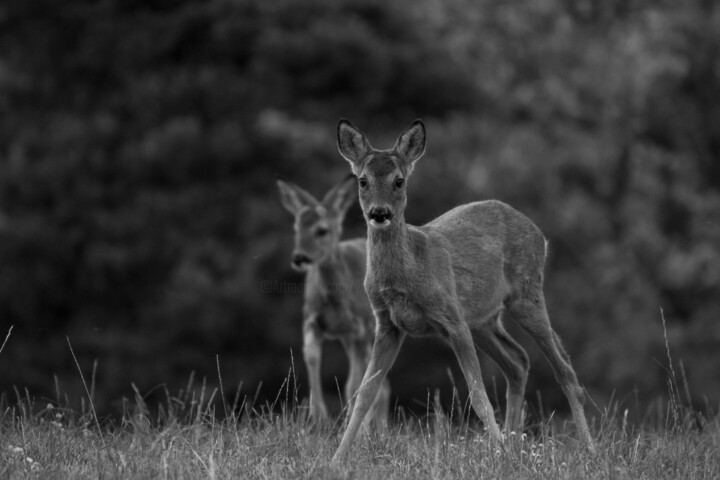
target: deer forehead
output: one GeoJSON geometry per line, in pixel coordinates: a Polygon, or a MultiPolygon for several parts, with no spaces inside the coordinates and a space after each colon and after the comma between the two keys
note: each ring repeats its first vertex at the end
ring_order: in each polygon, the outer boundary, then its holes
{"type": "Polygon", "coordinates": [[[366,163],[363,173],[369,177],[380,179],[391,177],[404,173],[402,169],[400,160],[394,155],[384,152],[378,152],[370,157],[366,163]]]}
{"type": "Polygon", "coordinates": [[[296,219],[296,226],[297,230],[302,231],[308,230],[317,225],[320,225],[327,228],[327,212],[326,208],[320,205],[315,206],[307,206],[298,212],[296,219]]]}

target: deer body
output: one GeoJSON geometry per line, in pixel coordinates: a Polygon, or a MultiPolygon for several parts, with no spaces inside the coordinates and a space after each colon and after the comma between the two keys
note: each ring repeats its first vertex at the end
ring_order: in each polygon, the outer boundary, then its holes
{"type": "MultiPolygon", "coordinates": [[[[329,417],[323,396],[320,371],[323,341],[329,339],[340,341],[348,357],[349,371],[344,394],[349,410],[370,358],[375,330],[375,320],[362,284],[366,270],[366,242],[363,238],[341,241],[342,223],[346,210],[354,199],[355,179],[349,177],[328,192],[321,203],[298,186],[278,180],[282,203],[295,217],[295,245],[292,264],[295,269],[306,272],[303,311],[303,354],[310,385],[310,415],[317,420],[329,417]]],[[[384,428],[389,404],[389,384],[385,381],[369,418],[380,428],[384,428]]]]}
{"type": "Polygon", "coordinates": [[[460,306],[462,315],[471,327],[478,327],[492,320],[503,308],[505,299],[526,293],[527,286],[541,282],[544,262],[545,239],[539,229],[526,217],[502,202],[490,200],[457,207],[422,227],[403,225],[400,221],[389,231],[371,231],[369,237],[369,272],[364,284],[373,305],[382,306],[392,312],[391,318],[394,325],[411,335],[439,334],[445,336],[445,324],[434,319],[446,317],[446,310],[460,306]],[[515,252],[535,252],[519,263],[504,261],[517,256],[515,252]],[[516,222],[508,223],[507,218],[513,218],[516,222]]]}
{"type": "Polygon", "coordinates": [[[406,225],[404,215],[407,199],[405,188],[407,178],[425,149],[425,127],[418,120],[399,137],[394,147],[388,150],[374,150],[365,137],[347,121],[341,121],[338,127],[338,147],[358,178],[361,206],[368,225],[368,266],[364,284],[377,320],[377,330],[371,358],[346,431],[332,461],[337,463],[344,459],[380,385],[394,361],[405,336],[434,334],[446,340],[454,351],[467,382],[473,409],[483,421],[492,440],[499,443],[502,439],[483,383],[475,346],[479,346],[499,365],[507,381],[506,430],[516,430],[522,427],[522,405],[530,361],[523,348],[507,334],[503,326],[503,318],[508,317],[518,322],[536,342],[551,364],[571,407],[579,432],[589,447],[593,445],[582,406],[583,393],[557,334],[551,329],[543,294],[543,272],[547,242],[538,227],[522,213],[499,201],[481,201],[459,206],[421,227],[406,225]]]}
{"type": "Polygon", "coordinates": [[[325,339],[356,341],[363,341],[371,345],[374,331],[374,318],[369,304],[362,291],[362,284],[365,272],[366,242],[364,237],[340,242],[326,258],[307,268],[304,294],[303,319],[313,319],[314,326],[325,339]]]}

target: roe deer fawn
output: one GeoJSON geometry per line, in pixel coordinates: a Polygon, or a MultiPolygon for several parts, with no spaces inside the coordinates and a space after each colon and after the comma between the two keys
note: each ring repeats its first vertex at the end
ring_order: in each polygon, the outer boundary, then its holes
{"type": "MultiPolygon", "coordinates": [[[[356,181],[352,175],[329,190],[321,202],[296,185],[281,180],[277,180],[282,205],[294,215],[295,245],[292,258],[292,268],[306,272],[303,313],[303,355],[308,374],[310,387],[310,415],[315,419],[325,419],[328,415],[321,388],[321,348],[324,339],[336,339],[340,341],[349,359],[349,374],[344,391],[348,415],[352,408],[352,403],[370,358],[375,329],[375,322],[368,299],[362,284],[366,268],[366,242],[364,237],[340,242],[343,219],[348,208],[355,201],[356,181]]],[[[384,382],[374,406],[372,416],[378,428],[384,428],[389,407],[389,383],[384,382]]]]}
{"type": "Polygon", "coordinates": [[[438,335],[447,341],[455,353],[469,388],[471,405],[486,427],[492,440],[501,443],[501,436],[483,382],[473,341],[497,363],[507,380],[507,407],[505,427],[508,431],[522,428],[522,406],[529,366],[527,352],[504,330],[502,318],[514,319],[529,333],[551,364],[570,405],[579,434],[590,449],[594,447],[582,406],[584,393],[558,336],[551,327],[543,293],[543,271],[546,253],[546,240],[537,226],[524,215],[500,201],[482,201],[459,206],[421,227],[407,225],[403,216],[407,204],[406,183],[416,162],[425,152],[426,136],[424,124],[418,119],[403,133],[390,150],[375,150],[364,135],[345,119],[338,124],[338,149],[358,178],[360,202],[368,227],[367,273],[364,284],[377,320],[376,334],[370,362],[357,395],[354,408],[339,447],[332,460],[335,465],[344,459],[362,422],[406,335],[438,335]]]}

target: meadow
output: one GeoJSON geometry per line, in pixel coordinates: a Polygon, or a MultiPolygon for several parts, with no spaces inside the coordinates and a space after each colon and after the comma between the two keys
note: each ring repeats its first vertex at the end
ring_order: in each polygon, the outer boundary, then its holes
{"type": "Polygon", "coordinates": [[[135,399],[123,399],[121,419],[113,421],[97,418],[92,402],[94,375],[78,408],[70,408],[71,401],[58,390],[55,399],[34,399],[18,388],[13,399],[5,395],[0,400],[0,478],[238,478],[381,479],[418,478],[441,479],[474,478],[514,478],[711,479],[720,477],[720,415],[701,414],[684,406],[675,373],[669,371],[667,399],[641,412],[632,412],[618,401],[589,418],[598,449],[593,455],[577,441],[572,422],[550,416],[526,427],[526,433],[509,432],[501,449],[490,445],[467,408],[458,399],[449,410],[441,408],[438,394],[428,396],[426,413],[418,416],[397,408],[386,433],[362,433],[345,468],[333,468],[328,464],[342,434],[342,421],[320,424],[312,422],[298,390],[297,378],[292,368],[274,401],[259,405],[251,398],[235,395],[233,402],[226,402],[226,391],[208,388],[205,381],[198,382],[191,376],[186,387],[174,394],[164,389],[164,401],[152,406],[135,387],[135,399]],[[639,413],[641,422],[627,420],[639,413]]]}

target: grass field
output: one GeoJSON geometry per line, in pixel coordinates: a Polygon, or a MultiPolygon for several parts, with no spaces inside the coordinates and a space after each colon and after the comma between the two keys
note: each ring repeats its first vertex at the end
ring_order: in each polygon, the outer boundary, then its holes
{"type": "MultiPolygon", "coordinates": [[[[263,405],[239,396],[239,386],[232,405],[226,403],[220,375],[218,389],[207,390],[204,380],[198,387],[191,376],[186,387],[174,396],[165,388],[165,400],[151,408],[134,385],[135,399],[125,402],[120,420],[110,421],[99,420],[93,405],[94,373],[88,386],[76,360],[87,395],[75,410],[67,406],[71,403],[57,389],[55,401],[38,400],[16,388],[13,399],[6,394],[0,396],[0,478],[142,478],[248,478],[373,479],[420,478],[443,479],[486,478],[513,479],[517,478],[720,479],[720,414],[701,414],[683,405],[675,372],[669,368],[667,401],[632,415],[641,422],[628,422],[628,410],[615,403],[590,419],[598,450],[592,454],[575,440],[573,424],[549,418],[528,427],[530,434],[509,432],[502,447],[491,446],[469,412],[458,400],[448,412],[440,407],[437,392],[421,417],[396,411],[390,426],[385,433],[361,433],[345,466],[334,469],[328,465],[342,435],[342,420],[317,424],[310,420],[298,394],[298,387],[293,367],[274,401],[263,405]]],[[[0,348],[0,354],[10,335],[12,327],[0,348]]]]}
{"type": "Polygon", "coordinates": [[[490,447],[481,431],[475,430],[458,411],[443,412],[429,402],[427,414],[417,417],[396,412],[394,423],[385,434],[360,435],[345,469],[333,469],[327,466],[342,433],[340,424],[312,425],[299,401],[291,376],[273,404],[255,408],[245,401],[226,406],[213,391],[194,387],[192,382],[175,396],[166,391],[166,400],[151,412],[139,393],[133,401],[127,401],[121,420],[111,425],[96,417],[88,400],[75,412],[54,402],[32,400],[18,390],[13,399],[3,397],[0,424],[0,478],[348,478],[388,480],[398,478],[510,478],[720,479],[720,417],[704,418],[686,410],[671,396],[665,406],[654,408],[638,426],[627,423],[627,411],[614,407],[591,420],[599,451],[593,456],[575,441],[573,424],[550,419],[531,428],[537,434],[510,434],[502,450],[490,447]]]}

